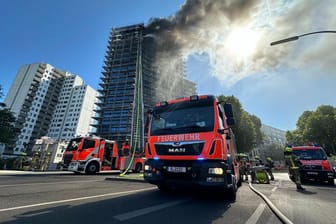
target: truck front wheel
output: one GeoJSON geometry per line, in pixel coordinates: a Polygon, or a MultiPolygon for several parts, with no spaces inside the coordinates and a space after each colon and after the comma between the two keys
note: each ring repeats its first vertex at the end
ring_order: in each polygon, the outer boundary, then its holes
{"type": "Polygon", "coordinates": [[[137,163],[135,166],[134,170],[132,171],[135,173],[140,173],[142,169],[142,164],[141,163],[137,163]]]}
{"type": "Polygon", "coordinates": [[[94,174],[98,171],[99,167],[98,167],[97,163],[92,162],[88,164],[85,171],[87,175],[88,174],[94,174]]]}
{"type": "Polygon", "coordinates": [[[228,189],[225,191],[225,193],[227,197],[227,199],[228,199],[233,202],[236,200],[237,190],[237,185],[236,180],[234,175],[231,176],[232,180],[232,186],[228,189]]]}
{"type": "Polygon", "coordinates": [[[333,186],[334,184],[334,179],[328,179],[328,185],[329,185],[333,186]]]}

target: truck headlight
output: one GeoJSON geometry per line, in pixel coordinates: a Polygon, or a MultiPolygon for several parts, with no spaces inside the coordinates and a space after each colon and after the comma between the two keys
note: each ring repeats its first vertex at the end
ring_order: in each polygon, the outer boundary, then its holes
{"type": "Polygon", "coordinates": [[[144,168],[145,171],[149,171],[151,168],[151,166],[149,165],[145,165],[144,168]]]}
{"type": "Polygon", "coordinates": [[[224,172],[222,168],[209,168],[208,171],[209,174],[222,175],[224,172]]]}

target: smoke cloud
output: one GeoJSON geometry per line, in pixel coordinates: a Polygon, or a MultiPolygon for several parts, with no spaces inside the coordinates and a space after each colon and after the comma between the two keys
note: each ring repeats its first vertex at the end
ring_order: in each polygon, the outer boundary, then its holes
{"type": "Polygon", "coordinates": [[[300,43],[292,44],[285,44],[271,47],[270,42],[288,37],[318,30],[336,29],[336,4],[332,1],[322,1],[304,0],[296,1],[222,0],[187,0],[176,14],[169,18],[151,19],[147,27],[150,35],[154,36],[158,44],[157,63],[160,75],[164,77],[172,77],[176,70],[178,62],[182,58],[187,59],[190,54],[208,54],[213,75],[220,81],[223,86],[230,88],[239,81],[254,74],[266,72],[280,66],[300,67],[312,63],[319,63],[326,69],[331,67],[335,68],[336,61],[334,56],[335,42],[332,48],[327,43],[333,42],[326,38],[336,38],[334,37],[315,37],[314,44],[308,47],[300,43]],[[233,36],[236,31],[248,31],[237,36],[233,36]],[[326,54],[326,60],[321,61],[318,57],[326,54]],[[284,64],[286,58],[291,64],[284,64]]]}

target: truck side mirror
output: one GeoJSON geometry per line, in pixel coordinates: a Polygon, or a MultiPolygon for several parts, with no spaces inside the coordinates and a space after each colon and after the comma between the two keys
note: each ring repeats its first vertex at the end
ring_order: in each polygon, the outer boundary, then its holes
{"type": "Polygon", "coordinates": [[[149,126],[150,118],[152,116],[153,112],[152,108],[151,110],[150,108],[147,112],[147,114],[144,127],[145,130],[148,130],[149,126]]]}
{"type": "Polygon", "coordinates": [[[227,117],[227,124],[230,126],[235,125],[235,119],[232,117],[227,117]]]}
{"type": "Polygon", "coordinates": [[[225,103],[224,105],[224,109],[225,115],[227,119],[227,123],[230,127],[231,126],[235,124],[235,121],[233,113],[232,104],[229,103],[225,103]]]}
{"type": "Polygon", "coordinates": [[[224,103],[224,110],[226,117],[234,118],[232,117],[234,117],[233,113],[232,104],[228,103],[224,103]]]}

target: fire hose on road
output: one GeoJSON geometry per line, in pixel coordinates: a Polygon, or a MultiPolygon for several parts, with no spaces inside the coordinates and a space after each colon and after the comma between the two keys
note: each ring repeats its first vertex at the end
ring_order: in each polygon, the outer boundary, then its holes
{"type": "Polygon", "coordinates": [[[265,201],[268,206],[272,211],[280,220],[282,223],[287,224],[293,224],[293,222],[284,215],[269,199],[263,194],[257,190],[253,187],[251,181],[249,181],[249,185],[250,189],[256,193],[258,195],[265,201]]]}

